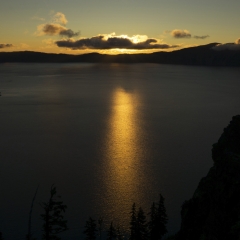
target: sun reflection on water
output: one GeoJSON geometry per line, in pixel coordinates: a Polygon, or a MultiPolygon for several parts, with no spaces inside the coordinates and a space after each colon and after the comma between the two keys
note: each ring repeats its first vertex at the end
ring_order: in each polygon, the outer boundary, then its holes
{"type": "Polygon", "coordinates": [[[138,113],[137,108],[139,104],[139,96],[134,92],[125,90],[121,88],[117,88],[113,95],[111,112],[108,124],[108,130],[106,136],[104,155],[104,171],[103,180],[105,188],[103,194],[104,196],[105,212],[111,219],[116,221],[124,228],[128,223],[129,211],[133,202],[140,203],[144,198],[144,186],[146,186],[146,180],[144,168],[144,160],[143,162],[144,149],[142,148],[141,133],[140,125],[138,119],[138,113]]]}

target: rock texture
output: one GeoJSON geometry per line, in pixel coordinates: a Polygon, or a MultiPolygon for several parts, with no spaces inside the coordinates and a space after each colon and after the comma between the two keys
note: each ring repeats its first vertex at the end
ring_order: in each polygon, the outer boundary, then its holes
{"type": "Polygon", "coordinates": [[[182,219],[181,228],[176,239],[183,240],[240,240],[240,115],[232,117],[232,120],[221,136],[217,143],[214,144],[212,150],[212,157],[214,162],[214,166],[210,170],[206,177],[201,180],[192,198],[183,204],[181,213],[182,219]]]}

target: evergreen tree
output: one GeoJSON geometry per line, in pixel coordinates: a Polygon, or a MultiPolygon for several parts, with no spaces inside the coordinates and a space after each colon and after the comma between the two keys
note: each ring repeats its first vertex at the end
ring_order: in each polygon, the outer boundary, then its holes
{"type": "Polygon", "coordinates": [[[97,227],[95,221],[95,220],[90,217],[89,220],[86,221],[85,228],[84,232],[83,232],[86,236],[86,240],[95,240],[96,238],[97,227]]]}
{"type": "Polygon", "coordinates": [[[100,217],[98,220],[98,224],[99,236],[100,240],[102,240],[102,231],[103,219],[100,217]]]}
{"type": "Polygon", "coordinates": [[[1,231],[0,234],[0,240],[3,240],[2,233],[1,231]]]}
{"type": "Polygon", "coordinates": [[[136,214],[136,205],[137,204],[133,203],[132,208],[130,214],[131,214],[130,227],[130,240],[137,240],[136,235],[136,223],[137,219],[136,214]]]}
{"type": "Polygon", "coordinates": [[[162,195],[160,193],[160,198],[156,208],[156,206],[155,203],[152,204],[150,212],[150,220],[148,225],[149,229],[150,240],[161,240],[163,236],[167,233],[166,225],[168,220],[167,218],[166,211],[164,204],[164,199],[162,195]]]}
{"type": "Polygon", "coordinates": [[[148,224],[149,230],[149,234],[150,240],[154,240],[156,238],[154,238],[156,234],[155,233],[156,229],[155,225],[156,227],[156,219],[157,211],[154,201],[151,206],[150,213],[149,212],[150,217],[150,220],[148,224]]]}
{"type": "Polygon", "coordinates": [[[160,193],[160,199],[158,205],[158,210],[157,215],[158,215],[159,231],[159,235],[160,239],[159,237],[160,240],[167,232],[166,223],[167,225],[168,220],[166,212],[166,209],[164,203],[165,200],[163,196],[160,193]]]}
{"type": "Polygon", "coordinates": [[[61,198],[60,196],[56,197],[56,187],[52,186],[50,192],[50,197],[48,202],[41,203],[44,210],[44,214],[41,215],[41,219],[42,218],[44,222],[43,227],[43,239],[48,240],[57,240],[61,239],[56,235],[67,230],[67,220],[64,220],[64,218],[63,214],[68,206],[64,205],[62,201],[57,200],[57,198],[61,198]]]}
{"type": "Polygon", "coordinates": [[[123,240],[124,238],[124,236],[121,231],[119,225],[116,230],[117,237],[115,238],[118,240],[123,240]]]}
{"type": "Polygon", "coordinates": [[[147,226],[146,217],[144,213],[144,212],[141,207],[140,207],[137,214],[136,225],[136,239],[139,240],[147,240],[148,238],[148,231],[147,226]]]}
{"type": "Polygon", "coordinates": [[[107,233],[107,240],[113,240],[117,238],[117,232],[114,226],[113,227],[113,222],[111,222],[109,229],[107,233]]]}

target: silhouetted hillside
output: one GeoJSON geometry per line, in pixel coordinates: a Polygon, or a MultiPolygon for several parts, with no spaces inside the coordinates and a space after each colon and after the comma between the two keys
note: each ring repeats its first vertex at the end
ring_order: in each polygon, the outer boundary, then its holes
{"type": "Polygon", "coordinates": [[[206,177],[201,180],[192,198],[184,203],[181,212],[182,219],[181,228],[177,238],[179,240],[229,240],[227,239],[236,240],[240,239],[240,115],[234,117],[228,126],[224,131],[217,143],[213,145],[212,152],[212,157],[214,162],[214,166],[210,170],[206,177]]]}
{"type": "Polygon", "coordinates": [[[12,62],[39,63],[72,63],[77,62],[100,63],[148,63],[171,64],[192,65],[215,66],[240,66],[240,50],[216,50],[212,49],[219,43],[211,43],[211,44],[194,47],[187,48],[171,52],[158,52],[150,54],[128,54],[110,55],[94,53],[78,55],[58,54],[54,54],[35,52],[26,51],[22,52],[0,52],[0,63],[12,62]]]}

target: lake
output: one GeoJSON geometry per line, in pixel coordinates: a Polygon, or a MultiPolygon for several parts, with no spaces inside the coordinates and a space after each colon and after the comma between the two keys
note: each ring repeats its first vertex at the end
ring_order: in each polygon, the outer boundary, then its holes
{"type": "Polygon", "coordinates": [[[70,230],[63,235],[63,239],[80,239],[85,223],[90,216],[96,219],[102,217],[107,227],[112,221],[127,232],[130,220],[129,215],[133,201],[148,214],[152,201],[158,202],[160,192],[165,198],[165,204],[169,220],[168,227],[169,235],[178,232],[180,225],[180,212],[182,203],[192,196],[201,178],[205,176],[212,165],[211,152],[212,144],[216,142],[233,116],[240,113],[240,68],[201,67],[146,64],[0,64],[0,155],[0,229],[5,240],[24,239],[27,233],[28,217],[33,196],[38,184],[39,188],[32,213],[32,231],[34,236],[40,239],[42,223],[39,215],[44,212],[40,203],[48,201],[50,189],[53,183],[57,188],[57,192],[68,207],[65,215],[70,230]]]}

